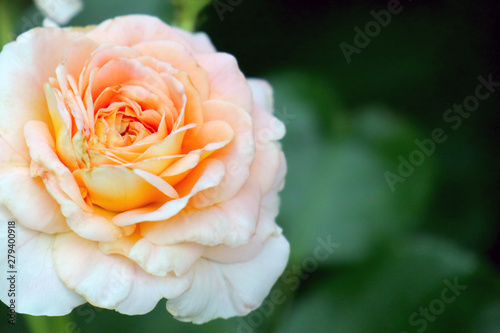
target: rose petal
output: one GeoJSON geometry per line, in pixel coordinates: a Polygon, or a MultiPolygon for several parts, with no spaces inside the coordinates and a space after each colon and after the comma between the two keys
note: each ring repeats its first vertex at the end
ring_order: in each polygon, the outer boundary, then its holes
{"type": "Polygon", "coordinates": [[[209,85],[208,76],[205,70],[200,66],[192,55],[182,44],[167,40],[160,41],[150,41],[141,43],[134,45],[135,49],[139,50],[142,54],[150,56],[161,61],[170,63],[173,67],[188,73],[190,79],[200,94],[202,99],[207,100],[209,93],[209,85]]]}
{"type": "Polygon", "coordinates": [[[123,227],[123,229],[130,228],[130,230],[135,229],[129,236],[120,238],[116,240],[109,242],[99,242],[99,250],[106,255],[117,254],[128,257],[128,254],[132,248],[141,238],[139,234],[135,231],[138,229],[136,224],[128,226],[123,227]]]}
{"type": "Polygon", "coordinates": [[[30,120],[39,120],[46,123],[50,123],[50,118],[45,100],[44,83],[54,75],[56,68],[63,58],[65,50],[81,33],[65,29],[53,28],[37,28],[29,31],[18,37],[17,41],[5,45],[0,55],[0,114],[0,135],[12,148],[16,152],[28,160],[29,155],[23,134],[23,129],[26,122],[30,120]],[[50,51],[47,50],[47,45],[50,45],[50,51]]]}
{"type": "Polygon", "coordinates": [[[249,79],[248,81],[252,89],[254,101],[254,111],[252,115],[254,123],[254,133],[256,144],[256,156],[251,168],[251,174],[252,178],[259,179],[261,186],[262,193],[267,193],[275,180],[278,172],[284,162],[286,167],[286,160],[281,161],[282,150],[280,144],[276,141],[281,139],[285,133],[285,127],[282,122],[273,116],[273,107],[272,88],[265,80],[249,79]]]}
{"type": "Polygon", "coordinates": [[[261,252],[251,260],[247,262],[227,265],[213,262],[205,259],[198,260],[190,271],[192,282],[190,289],[180,296],[167,302],[167,310],[173,314],[176,318],[182,321],[190,321],[200,324],[216,318],[226,318],[245,315],[259,306],[267,295],[274,284],[285,268],[289,254],[289,244],[283,236],[269,238],[261,252]]]}
{"type": "Polygon", "coordinates": [[[115,212],[121,212],[141,207],[151,203],[167,200],[164,194],[141,177],[132,170],[128,168],[120,166],[103,166],[105,165],[87,169],[79,169],[74,172],[76,179],[84,185],[87,190],[91,200],[95,204],[107,210],[115,212]]]}
{"type": "Polygon", "coordinates": [[[190,143],[183,146],[183,150],[188,153],[199,150],[204,150],[203,155],[214,150],[220,149],[227,144],[233,139],[234,135],[234,131],[230,125],[226,121],[222,120],[212,120],[204,123],[201,127],[199,132],[196,136],[190,143]]]}
{"type": "Polygon", "coordinates": [[[195,261],[199,259],[205,250],[205,247],[197,244],[179,244],[163,246],[157,246],[143,238],[134,245],[127,256],[136,262],[147,272],[156,276],[166,276],[168,273],[173,272],[178,276],[182,276],[188,271],[195,261]]]}
{"type": "MultiPolygon", "coordinates": [[[[122,237],[122,233],[121,229],[113,224],[110,217],[101,215],[98,213],[93,213],[84,211],[70,199],[65,194],[58,185],[57,180],[53,177],[48,176],[43,178],[43,179],[48,191],[55,200],[60,204],[62,214],[66,216],[66,220],[70,228],[79,236],[94,241],[112,241],[122,237]]],[[[94,210],[98,211],[97,206],[94,210]]]]}
{"type": "Polygon", "coordinates": [[[70,113],[66,106],[62,96],[53,88],[46,83],[45,87],[47,103],[55,134],[55,144],[58,155],[64,164],[73,170],[77,169],[78,165],[71,139],[72,123],[70,113]]]}
{"type": "Polygon", "coordinates": [[[0,169],[0,200],[0,204],[5,205],[16,218],[17,221],[28,228],[50,234],[61,232],[66,232],[70,230],[66,222],[65,218],[61,213],[60,208],[56,201],[49,195],[41,179],[31,177],[29,168],[23,167],[13,167],[9,168],[0,169]],[[19,201],[18,193],[22,193],[23,198],[19,201]]]}
{"type": "Polygon", "coordinates": [[[177,185],[176,189],[180,196],[180,199],[171,200],[161,206],[157,206],[147,207],[129,211],[119,214],[113,218],[113,222],[119,226],[123,226],[146,221],[159,221],[168,219],[180,212],[187,204],[190,198],[199,192],[218,185],[222,179],[225,172],[224,164],[221,161],[213,159],[206,159],[192,171],[192,176],[177,185]]]}
{"type": "Polygon", "coordinates": [[[192,138],[196,136],[199,132],[204,121],[203,118],[203,113],[202,102],[203,98],[193,85],[190,78],[183,72],[178,73],[174,76],[183,84],[185,92],[186,98],[186,102],[184,112],[184,118],[183,120],[184,124],[194,124],[197,126],[190,130],[186,132],[186,137],[183,142],[189,143],[192,138]]]}
{"type": "Polygon", "coordinates": [[[32,172],[33,176],[43,173],[50,172],[57,180],[61,188],[69,198],[84,210],[90,211],[91,210],[84,201],[81,195],[80,190],[73,176],[66,166],[62,164],[58,157],[54,151],[54,143],[46,123],[32,120],[26,123],[24,130],[26,141],[30,151],[32,172]],[[43,170],[35,170],[40,167],[43,170]]]}
{"type": "Polygon", "coordinates": [[[273,96],[273,91],[271,85],[266,81],[261,79],[249,78],[247,81],[252,91],[254,107],[259,108],[265,111],[270,114],[272,114],[274,105],[273,96]]]}
{"type": "Polygon", "coordinates": [[[97,243],[79,237],[73,233],[67,233],[65,234],[58,234],[55,238],[53,253],[54,266],[60,279],[69,287],[84,297],[93,305],[106,308],[113,308],[130,293],[134,268],[134,264],[127,259],[119,255],[106,255],[99,251],[97,243]]]}
{"type": "Polygon", "coordinates": [[[185,155],[173,155],[171,156],[164,156],[147,159],[134,163],[123,164],[123,166],[128,167],[132,169],[138,169],[143,170],[156,175],[160,174],[170,166],[183,157],[185,155]]]}
{"type": "MultiPolygon", "coordinates": [[[[63,63],[66,67],[69,75],[76,79],[79,79],[80,75],[83,71],[87,62],[91,56],[93,52],[99,48],[99,43],[83,35],[74,39],[70,46],[65,50],[63,63]]],[[[79,87],[79,91],[83,93],[83,89],[79,87]]]]}
{"type": "MultiPolygon", "coordinates": [[[[16,271],[20,274],[16,274],[16,312],[35,315],[59,316],[68,314],[76,307],[87,301],[65,285],[57,276],[52,259],[53,246],[55,236],[37,232],[25,228],[17,222],[15,227],[16,247],[15,245],[16,271]]],[[[0,204],[0,244],[6,246],[8,237],[7,228],[7,222],[11,220],[18,221],[0,204]]],[[[9,293],[10,283],[2,281],[0,285],[0,299],[5,304],[10,304],[9,293]]],[[[0,257],[0,267],[8,267],[7,254],[0,257]]]]}
{"type": "Polygon", "coordinates": [[[111,60],[102,66],[96,75],[92,83],[92,95],[95,101],[106,88],[128,84],[132,85],[137,81],[142,82],[146,82],[154,86],[163,91],[167,91],[168,89],[163,80],[156,71],[142,64],[138,59],[128,58],[117,58],[111,60]]]}
{"type": "Polygon", "coordinates": [[[143,271],[139,266],[135,265],[134,268],[133,283],[130,292],[115,308],[115,310],[123,314],[132,315],[139,315],[147,313],[153,310],[159,301],[164,298],[174,298],[186,291],[189,286],[189,281],[187,277],[175,277],[171,274],[164,277],[153,276],[143,271]]]}
{"type": "Polygon", "coordinates": [[[259,217],[260,201],[260,190],[258,184],[250,180],[234,198],[225,202],[201,209],[185,209],[178,214],[164,221],[154,222],[146,222],[141,225],[141,234],[154,244],[163,245],[191,242],[211,246],[223,244],[233,247],[248,243],[255,231],[259,217]]]}
{"type": "Polygon", "coordinates": [[[143,42],[157,40],[171,40],[182,44],[191,51],[201,47],[206,49],[206,44],[197,43],[194,47],[182,37],[171,27],[166,24],[156,17],[145,15],[128,15],[107,20],[97,26],[86,34],[92,39],[102,43],[109,42],[121,45],[132,46],[143,42]]]}
{"type": "Polygon", "coordinates": [[[210,92],[209,99],[219,99],[236,104],[244,109],[251,114],[253,107],[252,92],[248,83],[245,77],[239,68],[236,60],[231,54],[219,53],[194,54],[198,62],[207,72],[210,82],[210,92]]]}
{"type": "Polygon", "coordinates": [[[121,230],[108,219],[104,217],[92,213],[92,209],[83,200],[79,187],[70,171],[60,162],[53,150],[53,144],[46,124],[36,121],[29,121],[25,127],[25,132],[26,140],[32,155],[32,161],[31,170],[32,176],[41,176],[48,192],[60,205],[62,214],[66,217],[66,220],[70,228],[82,237],[93,240],[102,241],[109,241],[117,239],[121,236],[121,230]]]}
{"type": "Polygon", "coordinates": [[[219,159],[225,163],[227,171],[221,184],[215,189],[199,193],[193,201],[193,205],[197,208],[206,207],[217,203],[226,201],[233,197],[241,188],[250,176],[250,168],[255,156],[255,146],[253,132],[253,127],[251,117],[241,108],[231,103],[220,100],[211,100],[203,103],[204,117],[204,121],[222,120],[228,123],[232,128],[235,134],[234,138],[229,144],[213,153],[211,157],[219,159]]]}
{"type": "Polygon", "coordinates": [[[96,43],[99,45],[86,60],[84,69],[80,72],[79,79],[79,91],[84,92],[92,81],[91,79],[92,73],[96,73],[106,64],[114,59],[121,58],[131,58],[138,57],[142,54],[136,50],[125,46],[105,43],[103,44],[96,43]]]}
{"type": "Polygon", "coordinates": [[[193,49],[196,53],[209,53],[216,52],[216,50],[207,34],[202,32],[191,33],[176,27],[172,27],[176,34],[178,34],[184,41],[188,42],[193,49]]]}
{"type": "Polygon", "coordinates": [[[29,166],[29,162],[23,156],[16,152],[10,144],[0,135],[0,168],[8,167],[25,166],[29,166]]]}
{"type": "Polygon", "coordinates": [[[283,152],[284,151],[281,151],[280,156],[280,166],[277,174],[276,175],[274,182],[269,192],[273,191],[277,193],[278,193],[284,188],[285,184],[285,177],[287,173],[287,164],[285,156],[283,152]]]}
{"type": "Polygon", "coordinates": [[[169,134],[165,139],[158,143],[152,145],[148,148],[133,161],[134,162],[142,161],[143,160],[161,156],[167,156],[178,155],[181,151],[181,147],[184,136],[187,130],[193,128],[196,124],[189,124],[182,127],[169,134]]]}
{"type": "Polygon", "coordinates": [[[164,194],[170,198],[178,199],[180,197],[179,196],[176,190],[167,182],[161,178],[153,174],[143,170],[139,169],[133,169],[134,173],[159,190],[164,194]]]}
{"type": "Polygon", "coordinates": [[[272,88],[265,80],[249,79],[248,81],[252,90],[254,99],[254,114],[252,114],[253,119],[258,132],[255,137],[258,145],[260,144],[264,144],[268,141],[276,141],[281,139],[284,137],[286,130],[284,125],[280,120],[273,116],[273,107],[272,88]]]}
{"type": "Polygon", "coordinates": [[[282,165],[281,163],[286,163],[286,161],[281,161],[280,155],[281,157],[282,152],[280,144],[276,142],[269,142],[256,150],[256,156],[251,168],[251,178],[258,179],[262,193],[267,193],[270,189],[282,165]]]}
{"type": "Polygon", "coordinates": [[[105,255],[99,249],[97,243],[85,240],[71,233],[56,235],[53,255],[54,265],[60,278],[69,286],[88,300],[93,305],[109,309],[115,309],[122,313],[133,315],[146,313],[152,310],[160,299],[166,297],[175,297],[185,291],[188,286],[187,278],[178,278],[171,276],[159,278],[150,276],[130,260],[120,255],[105,255]]]}
{"type": "Polygon", "coordinates": [[[278,192],[270,192],[262,198],[262,203],[260,208],[259,221],[255,233],[247,244],[237,247],[233,247],[226,245],[221,245],[210,247],[204,252],[203,256],[210,260],[222,263],[229,264],[248,261],[255,257],[260,252],[267,241],[271,237],[281,235],[281,229],[276,225],[275,220],[278,213],[279,201],[278,192]]]}
{"type": "Polygon", "coordinates": [[[186,176],[188,175],[188,171],[192,169],[204,159],[211,155],[215,151],[227,145],[233,139],[234,133],[231,127],[224,121],[215,120],[213,121],[205,122],[196,138],[187,146],[182,149],[189,152],[162,172],[160,176],[174,186],[186,176]]]}

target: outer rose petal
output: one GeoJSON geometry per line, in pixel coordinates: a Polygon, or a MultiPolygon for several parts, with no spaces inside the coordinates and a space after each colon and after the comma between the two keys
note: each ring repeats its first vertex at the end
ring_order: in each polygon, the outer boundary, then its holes
{"type": "Polygon", "coordinates": [[[100,307],[109,308],[113,308],[128,295],[131,289],[134,264],[122,256],[116,255],[105,255],[99,251],[98,243],[86,240],[77,236],[74,233],[58,234],[54,243],[53,254],[54,265],[59,277],[64,281],[66,285],[75,290],[79,294],[83,296],[92,304],[100,307]]]}
{"type": "Polygon", "coordinates": [[[256,156],[251,168],[251,178],[257,179],[261,187],[261,191],[264,193],[268,192],[273,183],[282,163],[280,159],[282,152],[280,144],[277,142],[269,142],[264,145],[259,146],[256,150],[256,156]]]}
{"type": "Polygon", "coordinates": [[[198,62],[207,72],[210,82],[210,94],[209,99],[221,99],[235,104],[243,108],[250,114],[253,108],[252,93],[245,77],[239,68],[236,60],[232,55],[225,53],[208,53],[204,54],[194,54],[198,62]]]}
{"type": "Polygon", "coordinates": [[[282,122],[273,116],[273,107],[272,88],[265,80],[249,79],[249,84],[252,89],[255,107],[252,116],[254,123],[254,133],[256,144],[256,156],[251,168],[251,176],[259,180],[263,194],[268,192],[274,181],[282,163],[286,163],[286,161],[281,162],[280,158],[282,153],[281,145],[276,141],[281,139],[285,133],[285,127],[282,122]]]}
{"type": "Polygon", "coordinates": [[[18,37],[17,41],[5,45],[0,55],[0,135],[12,148],[16,152],[28,160],[29,158],[28,150],[23,137],[23,128],[25,123],[30,120],[40,120],[46,123],[51,123],[45,98],[44,83],[48,81],[49,77],[53,76],[56,68],[63,58],[64,52],[74,39],[82,34],[68,29],[52,28],[37,28],[29,31],[18,37]],[[49,50],[46,45],[50,45],[49,50]]]}
{"type": "Polygon", "coordinates": [[[279,192],[282,190],[287,169],[284,155],[281,151],[280,158],[279,169],[276,174],[273,182],[271,182],[268,193],[263,196],[260,205],[260,211],[259,220],[255,234],[247,244],[234,248],[229,247],[226,245],[221,245],[213,247],[207,249],[203,255],[205,258],[222,263],[233,263],[247,261],[254,257],[262,248],[269,237],[276,236],[281,233],[281,229],[276,225],[275,220],[279,212],[279,207],[280,203],[279,192]]]}
{"type": "Polygon", "coordinates": [[[279,201],[278,192],[272,191],[262,198],[260,208],[260,215],[256,231],[248,243],[237,247],[230,247],[226,245],[221,245],[208,248],[203,255],[206,258],[217,262],[229,264],[240,262],[245,262],[255,257],[262,249],[269,238],[273,236],[279,236],[281,233],[281,228],[276,225],[275,220],[278,213],[279,201]]]}
{"type": "Polygon", "coordinates": [[[277,193],[281,191],[284,188],[285,184],[285,178],[287,171],[287,164],[284,153],[282,151],[280,154],[280,167],[277,174],[274,182],[269,192],[273,191],[277,193]]]}
{"type": "Polygon", "coordinates": [[[98,244],[81,238],[72,233],[56,235],[53,255],[55,267],[59,276],[65,283],[87,299],[93,305],[110,309],[115,309],[120,312],[128,314],[143,314],[152,310],[159,300],[164,297],[175,297],[183,292],[188,286],[188,280],[184,278],[178,278],[170,276],[159,278],[148,275],[134,263],[121,255],[105,255],[98,249],[98,244]]]}
{"type": "Polygon", "coordinates": [[[262,109],[271,115],[273,112],[273,92],[272,88],[268,82],[264,80],[260,79],[251,78],[247,80],[247,81],[252,91],[253,97],[254,106],[262,109]]]}
{"type": "Polygon", "coordinates": [[[186,209],[167,220],[156,222],[146,222],[141,225],[141,234],[153,243],[159,245],[178,244],[176,243],[191,242],[212,246],[221,244],[225,244],[233,247],[242,245],[247,243],[255,231],[259,217],[260,201],[261,197],[259,187],[254,181],[250,180],[245,185],[234,198],[226,202],[201,209],[186,209]]]}
{"type": "Polygon", "coordinates": [[[163,246],[157,246],[143,238],[134,245],[128,255],[133,260],[139,264],[145,271],[156,276],[166,276],[168,273],[173,271],[177,276],[183,276],[190,268],[195,261],[199,259],[205,250],[204,246],[196,244],[179,244],[163,246]]]}
{"type": "Polygon", "coordinates": [[[283,189],[285,176],[287,169],[286,161],[283,152],[279,153],[279,168],[274,177],[274,181],[269,184],[269,191],[262,198],[260,206],[260,213],[258,225],[255,234],[247,244],[234,248],[223,245],[208,248],[203,255],[205,258],[222,263],[233,263],[247,261],[254,257],[262,248],[267,239],[272,236],[281,233],[281,229],[276,225],[275,220],[279,212],[279,207],[280,203],[279,192],[283,189]]]}
{"type": "MultiPolygon", "coordinates": [[[[75,39],[71,45],[65,50],[64,59],[64,65],[66,66],[68,74],[72,75],[74,79],[79,79],[87,61],[91,56],[94,51],[99,48],[99,44],[84,35],[75,39]]],[[[85,91],[81,91],[82,93],[85,91]]]]}
{"type": "Polygon", "coordinates": [[[31,178],[29,168],[21,167],[8,168],[0,169],[0,199],[0,203],[6,206],[13,214],[18,222],[30,229],[44,232],[49,234],[61,232],[66,232],[70,230],[66,222],[65,217],[61,214],[59,205],[47,192],[41,178],[31,178]],[[22,199],[15,195],[22,192],[22,199]]]}
{"type": "Polygon", "coordinates": [[[7,141],[3,139],[0,134],[0,168],[8,167],[23,166],[29,166],[29,162],[25,158],[19,154],[11,147],[7,141]]]}
{"type": "Polygon", "coordinates": [[[143,42],[157,40],[171,40],[182,44],[193,52],[197,49],[207,49],[206,42],[200,43],[193,45],[180,36],[176,30],[166,24],[156,17],[145,15],[128,15],[107,20],[100,24],[94,29],[87,33],[89,37],[101,43],[109,42],[121,45],[130,46],[143,42]]]}
{"type": "MultiPolygon", "coordinates": [[[[16,312],[34,315],[60,316],[68,314],[76,307],[86,302],[82,297],[67,287],[57,276],[52,259],[52,248],[55,236],[44,234],[27,229],[16,222],[15,230],[16,234],[16,268],[19,273],[16,278],[16,312]]],[[[8,236],[7,231],[7,222],[11,220],[18,221],[0,204],[0,244],[6,249],[8,236]]],[[[0,285],[0,299],[5,304],[9,304],[8,291],[10,284],[3,281],[0,285]]],[[[0,266],[4,270],[7,266],[7,255],[1,255],[0,260],[0,266]]]]}
{"type": "Polygon", "coordinates": [[[173,314],[177,319],[184,321],[191,321],[200,324],[219,317],[226,318],[245,315],[259,306],[267,295],[274,284],[285,268],[289,254],[289,244],[283,236],[277,236],[269,239],[260,253],[248,262],[227,265],[213,262],[201,258],[193,267],[190,272],[192,283],[190,289],[180,296],[167,302],[167,310],[173,314]]]}
{"type": "Polygon", "coordinates": [[[181,278],[170,275],[162,277],[153,276],[143,271],[139,266],[135,265],[135,269],[133,279],[133,283],[129,295],[116,306],[115,310],[121,313],[129,315],[138,315],[147,313],[153,310],[160,299],[167,298],[174,298],[183,293],[189,286],[189,280],[186,276],[181,278]]]}
{"type": "Polygon", "coordinates": [[[208,53],[217,52],[211,41],[209,37],[204,32],[200,32],[192,33],[186,31],[175,27],[172,27],[175,32],[187,42],[188,42],[195,52],[200,53],[208,53]]]}

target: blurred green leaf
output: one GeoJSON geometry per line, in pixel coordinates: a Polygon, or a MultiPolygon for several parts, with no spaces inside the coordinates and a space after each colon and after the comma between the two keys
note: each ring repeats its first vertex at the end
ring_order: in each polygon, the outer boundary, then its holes
{"type": "MultiPolygon", "coordinates": [[[[157,332],[161,331],[174,332],[197,333],[207,332],[226,333],[231,333],[235,332],[242,319],[235,318],[228,320],[218,319],[202,325],[198,325],[177,321],[166,309],[165,304],[165,300],[162,300],[153,311],[145,315],[131,316],[126,316],[114,311],[94,307],[89,304],[82,305],[74,309],[71,314],[60,317],[38,317],[21,314],[17,314],[17,320],[14,331],[12,331],[13,326],[7,323],[7,320],[0,320],[0,332],[10,332],[21,333],[36,332],[31,327],[37,326],[38,332],[49,333],[88,332],[94,332],[98,333],[103,332],[111,333],[128,332],[157,332]],[[45,328],[49,327],[50,331],[45,328]]],[[[0,313],[7,313],[7,308],[4,304],[0,304],[0,313]]]]}
{"type": "MultiPolygon", "coordinates": [[[[384,333],[415,332],[420,329],[423,331],[425,314],[420,313],[421,309],[430,308],[431,320],[425,320],[425,332],[446,332],[452,327],[454,332],[469,332],[476,318],[481,317],[481,305],[496,299],[500,296],[500,281],[486,265],[480,262],[477,256],[444,240],[423,235],[418,237],[408,237],[398,241],[366,262],[353,268],[344,268],[312,285],[311,290],[298,301],[288,315],[283,317],[278,332],[289,333],[310,331],[315,332],[335,332],[350,333],[359,332],[384,333]],[[455,299],[447,303],[441,300],[443,294],[450,299],[453,294],[442,291],[449,287],[449,283],[467,286],[465,290],[458,290],[459,294],[455,299]],[[444,311],[436,306],[437,302],[445,305],[444,311]],[[432,312],[437,308],[442,313],[432,312]]],[[[492,323],[485,318],[485,323],[492,323]]]]}
{"type": "Polygon", "coordinates": [[[195,31],[196,20],[200,11],[210,3],[211,3],[211,0],[174,0],[172,2],[176,8],[176,13],[174,22],[171,22],[175,25],[184,29],[188,31],[195,31]]]}
{"type": "Polygon", "coordinates": [[[475,333],[496,333],[500,332],[500,300],[496,300],[486,304],[481,310],[477,319],[474,324],[473,328],[471,331],[475,333]]]}
{"type": "Polygon", "coordinates": [[[165,21],[170,23],[174,20],[175,12],[175,8],[171,1],[159,0],[143,0],[139,1],[131,0],[108,0],[104,1],[98,0],[84,0],[84,10],[72,20],[69,25],[83,26],[93,24],[97,24],[107,19],[118,16],[134,14],[145,14],[157,16],[165,21]]]}
{"type": "Polygon", "coordinates": [[[10,17],[11,17],[11,12],[10,8],[7,4],[8,1],[0,0],[0,47],[12,40],[13,29],[10,17]]]}
{"type": "Polygon", "coordinates": [[[417,148],[413,142],[418,136],[418,132],[409,123],[397,118],[390,112],[382,108],[371,108],[358,112],[356,117],[348,118],[334,97],[335,93],[321,90],[313,99],[301,90],[305,86],[318,86],[315,77],[294,73],[280,73],[269,78],[275,89],[277,111],[279,116],[280,107],[285,105],[290,118],[287,125],[288,133],[283,142],[289,168],[286,186],[282,196],[282,206],[280,221],[292,245],[292,261],[296,262],[313,251],[318,236],[330,235],[340,246],[327,262],[342,263],[362,260],[381,242],[417,225],[423,214],[423,209],[430,187],[432,163],[424,163],[393,193],[384,176],[385,171],[397,172],[399,154],[406,155],[417,148]],[[326,126],[336,127],[332,137],[320,134],[319,126],[314,116],[320,112],[327,113],[326,126]]]}

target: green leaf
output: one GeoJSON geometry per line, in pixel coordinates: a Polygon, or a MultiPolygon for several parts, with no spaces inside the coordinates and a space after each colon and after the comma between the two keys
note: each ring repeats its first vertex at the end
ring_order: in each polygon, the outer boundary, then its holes
{"type": "Polygon", "coordinates": [[[482,304],[494,301],[500,296],[500,281],[486,264],[479,261],[476,255],[442,239],[422,235],[417,237],[408,237],[398,241],[366,262],[353,267],[345,267],[314,283],[310,289],[283,319],[277,332],[295,333],[308,331],[315,332],[336,332],[349,333],[359,332],[384,333],[415,332],[421,329],[428,333],[449,331],[452,326],[454,332],[469,332],[479,318],[484,317],[480,323],[486,325],[494,325],[490,314],[494,307],[481,309],[482,304]],[[425,319],[425,309],[429,309],[430,320],[425,319]],[[449,285],[460,285],[454,292],[449,285]]]}
{"type": "Polygon", "coordinates": [[[131,0],[108,0],[104,1],[98,0],[85,0],[83,10],[71,21],[69,25],[78,26],[82,26],[94,24],[98,24],[107,19],[118,16],[136,14],[145,14],[157,16],[166,22],[172,23],[174,17],[175,9],[171,1],[155,0],[143,0],[139,1],[131,0]]]}
{"type": "Polygon", "coordinates": [[[125,316],[113,311],[96,308],[89,305],[83,305],[74,312],[74,317],[76,317],[79,326],[85,332],[97,332],[103,327],[115,327],[115,332],[153,332],[160,331],[193,333],[214,332],[222,333],[234,331],[234,325],[233,321],[217,320],[201,325],[196,325],[178,321],[166,310],[165,301],[160,301],[153,311],[143,316],[125,316]]]}
{"type": "Polygon", "coordinates": [[[270,80],[275,90],[277,112],[285,105],[288,113],[287,133],[283,145],[289,168],[286,187],[282,195],[282,207],[279,220],[291,244],[291,262],[298,262],[313,251],[319,236],[329,236],[341,245],[326,263],[346,263],[364,260],[377,246],[388,238],[395,237],[418,225],[421,221],[432,178],[432,163],[428,161],[419,167],[393,192],[384,175],[386,171],[397,172],[399,155],[406,156],[417,148],[413,141],[419,137],[419,132],[406,121],[396,118],[392,112],[380,107],[372,107],[349,114],[341,106],[334,92],[325,91],[325,87],[313,76],[297,72],[273,75],[270,80]],[[322,131],[318,121],[321,117],[329,131],[322,131]],[[332,133],[331,128],[335,129],[331,137],[321,133],[332,133]],[[308,90],[319,90],[314,94],[308,94],[308,90]]]}
{"type": "Polygon", "coordinates": [[[7,3],[7,1],[0,1],[0,47],[9,42],[12,40],[13,30],[12,24],[10,18],[11,14],[7,3]]]}
{"type": "Polygon", "coordinates": [[[174,0],[173,3],[176,8],[176,15],[175,19],[173,23],[177,26],[182,28],[188,31],[194,31],[198,15],[202,9],[208,5],[212,0],[174,0]]]}

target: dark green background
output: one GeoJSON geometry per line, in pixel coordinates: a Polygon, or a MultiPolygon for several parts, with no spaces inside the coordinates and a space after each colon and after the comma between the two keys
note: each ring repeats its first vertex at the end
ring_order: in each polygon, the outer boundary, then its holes
{"type": "MultiPolygon", "coordinates": [[[[283,141],[289,168],[279,221],[291,245],[291,257],[285,276],[274,287],[284,294],[284,304],[271,303],[243,319],[217,320],[201,326],[177,322],[166,311],[164,301],[149,315],[130,317],[84,305],[65,318],[51,319],[52,333],[75,332],[298,332],[378,333],[447,332],[500,333],[500,299],[498,199],[499,170],[498,143],[498,111],[500,91],[494,92],[455,130],[443,118],[445,111],[474,93],[480,75],[500,82],[499,31],[500,3],[492,1],[401,1],[403,9],[348,64],[339,46],[343,41],[352,45],[356,26],[362,29],[372,18],[369,11],[387,9],[387,1],[296,1],[232,0],[232,11],[225,11],[222,21],[213,4],[206,7],[198,17],[197,29],[207,32],[218,49],[235,55],[246,76],[267,78],[274,86],[276,114],[287,124],[287,135],[283,141]],[[414,141],[429,139],[434,128],[442,128],[447,136],[404,183],[397,183],[393,193],[383,176],[387,170],[396,174],[400,155],[406,159],[417,147],[414,141]],[[468,287],[438,315],[424,324],[410,323],[411,316],[441,297],[446,282],[455,280],[468,287]],[[338,248],[316,268],[310,266],[319,237],[339,243],[338,248]]],[[[132,13],[154,14],[171,23],[174,17],[172,4],[161,0],[85,0],[86,9],[72,21],[72,25],[94,24],[113,16],[132,13]]],[[[28,1],[5,1],[17,33],[23,30],[22,18],[36,18],[34,6],[28,1]]],[[[16,332],[25,332],[24,316],[20,314],[16,332]]],[[[0,323],[0,332],[12,332],[4,317],[0,323]]]]}

